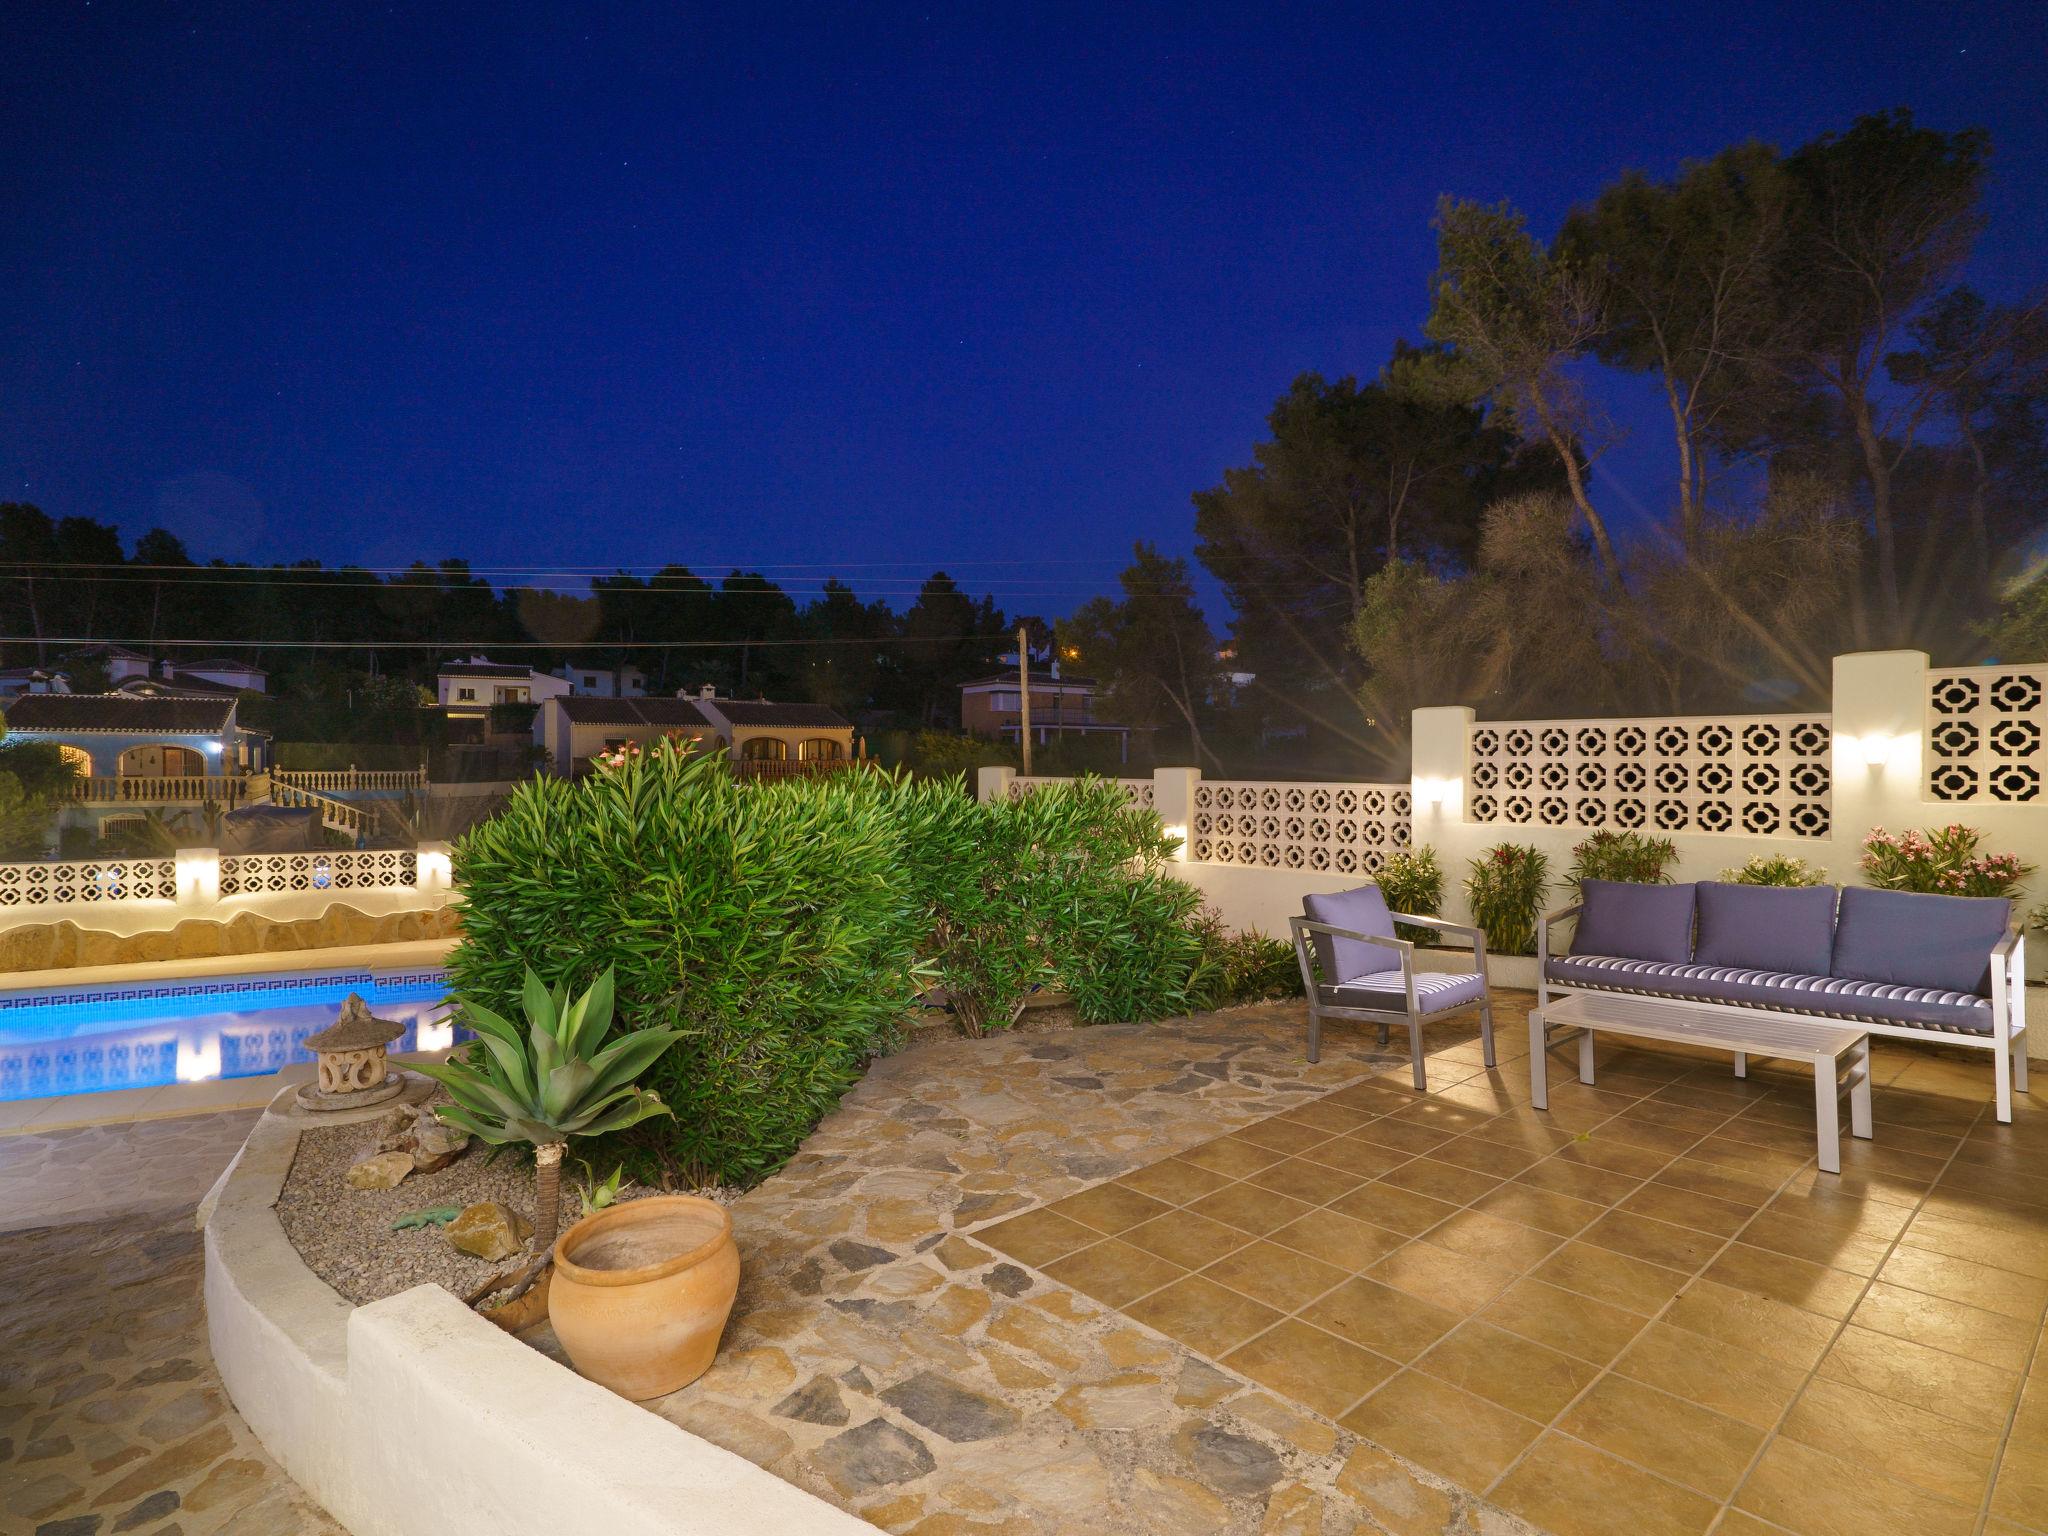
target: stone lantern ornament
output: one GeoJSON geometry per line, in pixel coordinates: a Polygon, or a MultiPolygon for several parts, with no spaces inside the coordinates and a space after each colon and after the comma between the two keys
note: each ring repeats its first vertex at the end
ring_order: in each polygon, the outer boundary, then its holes
{"type": "Polygon", "coordinates": [[[305,1039],[304,1047],[317,1055],[317,1080],[302,1087],[295,1098],[301,1108],[319,1111],[351,1110],[379,1103],[403,1093],[407,1079],[403,1072],[387,1066],[386,1054],[389,1043],[405,1032],[406,1024],[373,1016],[360,994],[350,993],[335,1023],[305,1039]]]}

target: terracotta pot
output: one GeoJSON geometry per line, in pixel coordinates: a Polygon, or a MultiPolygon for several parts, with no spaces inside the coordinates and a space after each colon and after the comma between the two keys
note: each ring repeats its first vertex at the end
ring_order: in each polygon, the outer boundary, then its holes
{"type": "Polygon", "coordinates": [[[740,1266],[729,1213],[715,1202],[691,1196],[656,1196],[626,1202],[580,1220],[558,1238],[548,1306],[555,1332],[579,1373],[631,1399],[644,1400],[674,1392],[701,1376],[710,1366],[737,1292],[740,1266]]]}

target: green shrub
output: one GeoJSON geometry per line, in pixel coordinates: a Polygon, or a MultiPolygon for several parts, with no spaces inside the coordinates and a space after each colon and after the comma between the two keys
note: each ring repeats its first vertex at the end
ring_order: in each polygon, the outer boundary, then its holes
{"type": "Polygon", "coordinates": [[[1980,831],[1957,823],[1931,832],[1910,831],[1894,836],[1877,827],[1865,838],[1861,866],[1868,884],[1882,889],[1975,897],[2016,897],[2033,868],[2012,854],[1983,854],[1978,851],[1984,835],[1980,831]]]}
{"type": "MultiPolygon", "coordinates": [[[[1443,874],[1433,849],[1426,845],[1389,856],[1374,877],[1392,911],[1423,916],[1437,916],[1441,914],[1443,874]]],[[[1440,936],[1435,931],[1412,924],[1396,924],[1397,936],[1418,943],[1436,942],[1440,936]]]]}
{"type": "Polygon", "coordinates": [[[1303,995],[1303,983],[1293,944],[1285,940],[1271,938],[1254,929],[1231,933],[1213,908],[1203,908],[1192,924],[1201,941],[1201,958],[1187,985],[1191,1009],[1213,1009],[1303,995]]]}
{"type": "Polygon", "coordinates": [[[904,764],[921,776],[939,778],[967,775],[970,792],[975,771],[982,766],[1014,765],[1018,759],[1016,751],[994,740],[959,733],[925,730],[911,739],[903,757],[904,764]]]}
{"type": "Polygon", "coordinates": [[[1783,855],[1754,855],[1741,866],[1722,871],[1722,879],[1727,882],[1751,885],[1785,887],[1813,887],[1824,883],[1823,875],[1798,857],[1783,855]]]}
{"type": "Polygon", "coordinates": [[[969,1034],[1011,1027],[1034,988],[1056,986],[1070,995],[1081,1017],[1089,1022],[1140,1021],[1181,1011],[1187,1006],[1187,982],[1201,957],[1201,940],[1192,925],[1200,894],[1167,874],[1165,861],[1174,848],[1153,811],[1133,805],[1114,782],[1085,778],[1044,787],[1018,798],[980,804],[961,793],[958,783],[911,782],[896,789],[921,902],[932,918],[925,961],[969,1034]]]}
{"type": "Polygon", "coordinates": [[[1535,929],[1547,885],[1548,857],[1531,845],[1498,844],[1471,862],[1464,889],[1475,923],[1484,932],[1489,952],[1506,954],[1530,954],[1535,950],[1535,929]]]}
{"type": "Polygon", "coordinates": [[[929,985],[944,986],[968,1030],[1008,1028],[1035,987],[1062,988],[1086,1021],[1145,1020],[1183,1011],[1203,943],[1193,924],[1200,896],[1165,872],[1169,842],[1156,818],[1103,780],[1048,787],[1020,800],[978,805],[959,783],[851,773],[779,782],[770,794],[734,781],[720,758],[664,747],[574,782],[546,777],[520,787],[498,816],[471,829],[455,844],[455,876],[464,898],[464,939],[449,961],[453,989],[501,1013],[517,1005],[526,966],[577,984],[615,968],[619,1016],[632,1028],[675,1027],[685,1033],[644,1077],[676,1118],[632,1131],[619,1149],[634,1178],[748,1181],[777,1167],[839,1098],[929,985]]]}
{"type": "Polygon", "coordinates": [[[1657,884],[1670,883],[1669,867],[1677,862],[1677,851],[1671,839],[1645,836],[1631,831],[1602,831],[1595,832],[1573,848],[1574,864],[1568,880],[1575,894],[1585,879],[1657,884]]]}

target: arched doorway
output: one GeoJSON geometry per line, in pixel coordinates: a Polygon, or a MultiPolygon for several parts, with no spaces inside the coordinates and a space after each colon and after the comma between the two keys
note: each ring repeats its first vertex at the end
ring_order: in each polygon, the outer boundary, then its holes
{"type": "Polygon", "coordinates": [[[194,749],[177,745],[152,743],[129,748],[122,753],[119,760],[120,776],[153,778],[168,777],[202,776],[207,772],[205,755],[194,749]]]}
{"type": "Polygon", "coordinates": [[[80,777],[91,777],[93,770],[91,755],[83,748],[70,744],[59,743],[58,748],[59,756],[63,763],[80,777]]]}
{"type": "Polygon", "coordinates": [[[844,756],[840,742],[833,738],[809,738],[800,742],[798,752],[799,760],[809,762],[834,761],[844,756]]]}
{"type": "Polygon", "coordinates": [[[742,744],[741,757],[748,761],[782,761],[788,758],[788,746],[781,738],[763,736],[750,739],[742,744]]]}

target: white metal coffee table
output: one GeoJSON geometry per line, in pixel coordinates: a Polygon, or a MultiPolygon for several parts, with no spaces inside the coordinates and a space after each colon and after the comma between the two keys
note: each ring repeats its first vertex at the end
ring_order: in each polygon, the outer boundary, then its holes
{"type": "Polygon", "coordinates": [[[1594,1084],[1593,1048],[1595,1031],[1641,1039],[1690,1044],[1733,1053],[1737,1078],[1746,1076],[1748,1055],[1804,1060],[1814,1068],[1819,1167],[1825,1172],[1840,1173],[1839,1104],[1844,1092],[1849,1096],[1851,1133],[1866,1140],[1872,1136],[1869,1035],[1850,1024],[1736,1007],[1720,1008],[1680,1000],[1593,992],[1574,992],[1530,1013],[1530,1062],[1532,1101],[1537,1109],[1548,1109],[1546,1048],[1550,1029],[1579,1029],[1579,1081],[1594,1084]]]}

